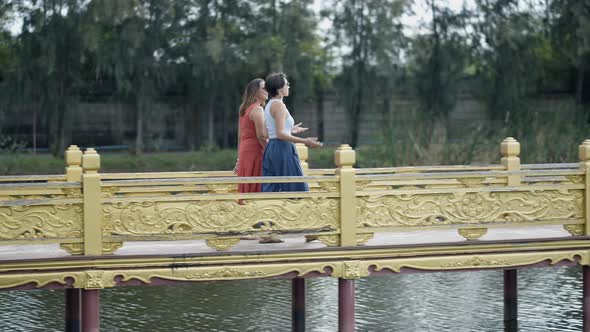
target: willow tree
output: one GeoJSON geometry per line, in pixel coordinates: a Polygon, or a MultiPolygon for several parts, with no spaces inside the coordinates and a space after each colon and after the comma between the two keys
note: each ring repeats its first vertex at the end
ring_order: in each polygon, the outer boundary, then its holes
{"type": "MultiPolygon", "coordinates": [[[[85,0],[44,0],[35,2],[22,2],[19,7],[24,19],[21,33],[19,37],[16,52],[18,56],[18,61],[14,75],[14,83],[23,105],[28,104],[34,105],[34,114],[40,114],[40,120],[47,129],[47,134],[50,151],[56,155],[63,152],[66,144],[67,119],[70,111],[76,104],[79,98],[79,87],[82,74],[81,69],[83,46],[80,28],[80,18],[85,6],[85,0]]],[[[33,116],[33,128],[36,124],[36,116],[33,116]]]]}

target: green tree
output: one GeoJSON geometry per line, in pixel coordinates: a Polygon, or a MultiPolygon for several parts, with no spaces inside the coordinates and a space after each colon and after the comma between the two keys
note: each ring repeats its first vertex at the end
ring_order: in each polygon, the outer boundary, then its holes
{"type": "Polygon", "coordinates": [[[127,1],[109,0],[96,0],[91,3],[91,7],[88,12],[88,21],[87,38],[93,42],[89,46],[89,50],[95,56],[97,76],[104,75],[106,79],[113,80],[117,99],[133,106],[135,113],[135,141],[133,153],[140,154],[145,150],[145,140],[150,134],[145,132],[150,115],[154,111],[153,106],[161,95],[168,78],[169,67],[163,60],[170,46],[169,42],[175,37],[169,33],[171,29],[177,26],[175,21],[178,8],[174,6],[170,0],[152,0],[148,1],[132,0],[127,1]]]}
{"type": "MultiPolygon", "coordinates": [[[[81,64],[83,48],[83,42],[80,31],[80,16],[85,6],[82,0],[45,0],[37,2],[24,2],[19,5],[19,9],[24,17],[22,31],[19,37],[15,53],[18,59],[14,73],[14,90],[20,98],[22,108],[28,104],[34,104],[34,114],[40,114],[40,120],[46,129],[50,151],[55,155],[63,153],[66,143],[67,119],[71,109],[75,106],[78,100],[81,75],[81,64]]],[[[37,116],[33,116],[33,128],[36,126],[37,116]]]]}
{"type": "MultiPolygon", "coordinates": [[[[335,86],[348,116],[352,145],[357,146],[359,138],[359,128],[360,118],[363,108],[369,108],[373,106],[372,102],[378,98],[375,93],[391,87],[396,65],[399,61],[400,52],[404,39],[401,28],[400,18],[406,9],[408,2],[401,0],[335,0],[330,11],[333,24],[334,38],[332,47],[346,51],[342,58],[342,68],[340,73],[335,79],[335,86]]],[[[390,90],[384,94],[391,94],[390,90]]]]}
{"type": "Polygon", "coordinates": [[[427,0],[431,14],[431,18],[426,29],[427,33],[416,36],[412,41],[409,55],[411,59],[410,70],[415,82],[415,93],[421,106],[422,111],[435,120],[445,122],[449,113],[454,107],[461,84],[461,80],[464,76],[469,54],[468,34],[466,29],[470,15],[467,11],[455,12],[434,0],[427,0]]]}
{"type": "Polygon", "coordinates": [[[557,54],[561,60],[575,69],[575,92],[576,100],[580,105],[585,101],[590,101],[590,79],[588,79],[590,67],[590,0],[552,0],[550,6],[550,12],[553,13],[551,23],[551,39],[557,54]],[[585,91],[588,96],[584,99],[585,91]]]}
{"type": "Polygon", "coordinates": [[[525,102],[525,97],[538,92],[538,85],[542,69],[539,62],[538,51],[542,42],[542,24],[532,16],[530,9],[520,9],[518,0],[476,0],[479,17],[478,21],[474,25],[477,60],[476,64],[477,73],[483,82],[480,92],[487,98],[492,118],[508,123],[526,117],[527,106],[525,102]]]}

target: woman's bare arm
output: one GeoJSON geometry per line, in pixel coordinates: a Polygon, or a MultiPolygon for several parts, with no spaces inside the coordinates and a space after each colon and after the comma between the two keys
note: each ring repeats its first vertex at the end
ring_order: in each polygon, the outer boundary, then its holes
{"type": "Polygon", "coordinates": [[[258,140],[263,149],[265,148],[268,140],[268,134],[266,129],[264,117],[264,113],[262,107],[256,106],[250,113],[250,119],[254,122],[255,126],[256,134],[258,140]]]}
{"type": "Polygon", "coordinates": [[[316,138],[301,138],[294,136],[289,133],[284,133],[285,123],[287,115],[287,111],[284,104],[275,102],[271,107],[270,111],[275,121],[277,134],[277,138],[294,143],[302,143],[310,147],[320,147],[321,143],[318,142],[316,138]]]}

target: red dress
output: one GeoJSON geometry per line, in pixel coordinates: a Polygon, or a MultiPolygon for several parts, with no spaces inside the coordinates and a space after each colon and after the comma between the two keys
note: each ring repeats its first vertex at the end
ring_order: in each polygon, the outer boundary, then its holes
{"type": "MultiPolygon", "coordinates": [[[[263,148],[257,138],[255,124],[250,118],[250,113],[254,107],[258,106],[258,104],[251,104],[246,110],[244,115],[240,117],[239,121],[240,135],[240,139],[238,157],[238,164],[237,175],[241,177],[262,176],[262,168],[263,148]]],[[[261,192],[261,183],[245,183],[238,185],[238,192],[242,193],[253,192],[261,192]]]]}

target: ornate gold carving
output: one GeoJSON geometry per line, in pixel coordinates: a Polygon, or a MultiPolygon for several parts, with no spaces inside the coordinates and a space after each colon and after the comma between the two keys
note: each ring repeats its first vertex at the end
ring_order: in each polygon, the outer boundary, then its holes
{"type": "Polygon", "coordinates": [[[455,268],[472,267],[476,267],[484,266],[488,267],[499,266],[510,266],[511,262],[505,258],[493,259],[480,258],[479,256],[475,256],[470,258],[463,261],[454,261],[440,264],[440,268],[455,268]]]}
{"type": "Polygon", "coordinates": [[[325,245],[329,247],[338,246],[340,242],[339,239],[340,239],[339,235],[318,235],[317,238],[320,241],[325,245]]]}
{"type": "Polygon", "coordinates": [[[61,189],[64,194],[66,198],[81,198],[82,196],[82,189],[80,188],[63,188],[61,189]]]}
{"type": "Polygon", "coordinates": [[[335,192],[339,190],[339,183],[337,182],[319,182],[319,187],[320,185],[321,190],[329,192],[335,192]]]}
{"type": "Polygon", "coordinates": [[[33,283],[38,289],[54,282],[63,285],[72,280],[75,288],[98,289],[115,286],[118,279],[124,282],[135,280],[150,284],[154,278],[175,281],[200,281],[223,280],[256,279],[292,274],[301,277],[313,273],[329,274],[333,277],[351,279],[363,278],[370,274],[369,267],[373,266],[376,272],[386,269],[398,273],[404,268],[430,271],[445,270],[478,269],[516,267],[545,262],[554,265],[564,261],[575,262],[581,265],[590,265],[590,251],[585,250],[566,250],[543,252],[526,252],[483,254],[455,254],[409,257],[401,257],[389,259],[373,259],[368,256],[362,260],[344,260],[334,257],[334,261],[322,262],[304,262],[290,263],[278,262],[272,263],[268,261],[248,264],[238,262],[227,265],[143,268],[134,258],[132,265],[116,270],[94,270],[89,266],[97,263],[92,261],[86,266],[80,266],[78,271],[44,272],[33,271],[14,274],[6,273],[0,274],[0,289],[15,287],[33,283]]]}
{"type": "Polygon", "coordinates": [[[371,181],[356,181],[356,189],[357,191],[361,191],[365,190],[371,185],[371,181]]]}
{"type": "Polygon", "coordinates": [[[551,266],[563,261],[574,261],[578,260],[580,264],[585,265],[589,264],[589,253],[586,251],[558,251],[556,252],[513,253],[507,254],[468,255],[433,257],[416,258],[383,260],[370,261],[366,264],[373,265],[375,271],[380,271],[386,269],[399,273],[402,268],[409,268],[421,270],[445,270],[468,269],[477,269],[524,266],[548,261],[551,266]]]}
{"type": "Polygon", "coordinates": [[[202,267],[196,267],[169,269],[152,269],[131,271],[117,272],[113,273],[113,276],[121,276],[121,280],[125,282],[135,279],[147,284],[151,283],[153,278],[180,281],[200,281],[223,280],[256,279],[283,275],[295,272],[297,277],[302,277],[312,272],[321,273],[326,273],[332,270],[332,276],[342,276],[342,268],[340,264],[330,263],[293,263],[291,264],[267,264],[247,266],[202,267]]]}
{"type": "Polygon", "coordinates": [[[374,233],[360,233],[362,234],[357,234],[357,245],[363,245],[368,241],[374,237],[374,233]]]}
{"type": "Polygon", "coordinates": [[[86,276],[85,289],[100,289],[104,288],[104,284],[103,279],[104,275],[104,271],[86,271],[86,276]]]}
{"type": "Polygon", "coordinates": [[[472,188],[473,187],[480,187],[485,179],[486,178],[480,177],[475,177],[473,178],[459,178],[458,181],[464,185],[466,187],[472,188]]]}
{"type": "Polygon", "coordinates": [[[63,237],[80,237],[82,233],[82,224],[81,219],[82,213],[82,209],[80,205],[73,204],[71,205],[24,206],[4,207],[0,207],[0,235],[0,239],[39,239],[63,237]],[[6,210],[6,213],[1,211],[6,210]]]}
{"type": "Polygon", "coordinates": [[[208,246],[215,249],[219,251],[224,251],[228,250],[235,245],[240,242],[240,238],[218,238],[214,239],[210,239],[206,240],[206,242],[208,246]]]}
{"type": "Polygon", "coordinates": [[[103,247],[102,250],[103,254],[111,254],[115,252],[123,246],[123,243],[121,242],[104,242],[102,243],[103,247]]]}
{"type": "Polygon", "coordinates": [[[584,176],[578,175],[579,176],[575,176],[571,175],[573,176],[565,176],[566,179],[570,182],[574,184],[583,184],[585,183],[585,179],[584,176]]]}
{"type": "Polygon", "coordinates": [[[458,231],[461,236],[468,240],[476,240],[478,239],[487,233],[487,229],[485,228],[467,228],[463,229],[459,229],[458,231]]]}
{"type": "Polygon", "coordinates": [[[186,279],[191,280],[196,280],[219,279],[229,279],[256,278],[265,277],[266,273],[260,270],[248,271],[239,270],[236,268],[225,267],[219,270],[200,272],[196,272],[186,275],[186,279]]]}
{"type": "Polygon", "coordinates": [[[278,230],[283,231],[322,230],[337,230],[339,225],[339,207],[337,199],[321,198],[306,198],[302,199],[278,199],[249,201],[242,206],[233,200],[179,202],[161,202],[115,203],[103,205],[104,218],[103,235],[160,235],[216,233],[218,234],[255,232],[263,230],[270,231],[278,230]]]}
{"type": "Polygon", "coordinates": [[[75,273],[35,273],[33,274],[26,274],[6,275],[0,276],[0,289],[11,288],[33,283],[36,288],[41,288],[49,284],[56,283],[62,285],[66,284],[66,279],[71,278],[75,278],[75,273]]]}
{"type": "Polygon", "coordinates": [[[117,187],[102,187],[101,190],[101,197],[106,198],[114,197],[116,194],[120,189],[117,187]]]}
{"type": "Polygon", "coordinates": [[[233,193],[237,192],[237,184],[207,184],[206,187],[208,192],[211,193],[225,194],[226,193],[233,193]]]}
{"type": "Polygon", "coordinates": [[[416,226],[449,225],[454,224],[515,223],[525,223],[534,221],[549,220],[578,219],[583,218],[583,190],[542,190],[526,192],[492,192],[454,193],[434,193],[410,195],[406,194],[394,194],[376,197],[357,197],[357,227],[416,226]]]}
{"type": "Polygon", "coordinates": [[[572,236],[577,236],[584,235],[585,227],[583,224],[569,224],[567,225],[563,225],[564,229],[569,232],[572,236]]]}
{"type": "Polygon", "coordinates": [[[72,255],[81,255],[85,252],[84,251],[83,243],[63,243],[59,245],[61,249],[65,250],[72,255]]]}
{"type": "Polygon", "coordinates": [[[343,269],[342,278],[347,279],[358,279],[362,277],[368,276],[369,274],[366,264],[364,262],[356,261],[347,261],[343,263],[343,269]]]}
{"type": "MultiPolygon", "coordinates": [[[[84,254],[84,243],[60,243],[60,248],[65,250],[72,255],[80,255],[84,254]]],[[[104,254],[111,254],[122,247],[123,243],[121,242],[102,242],[103,247],[102,252],[104,254]]]]}

